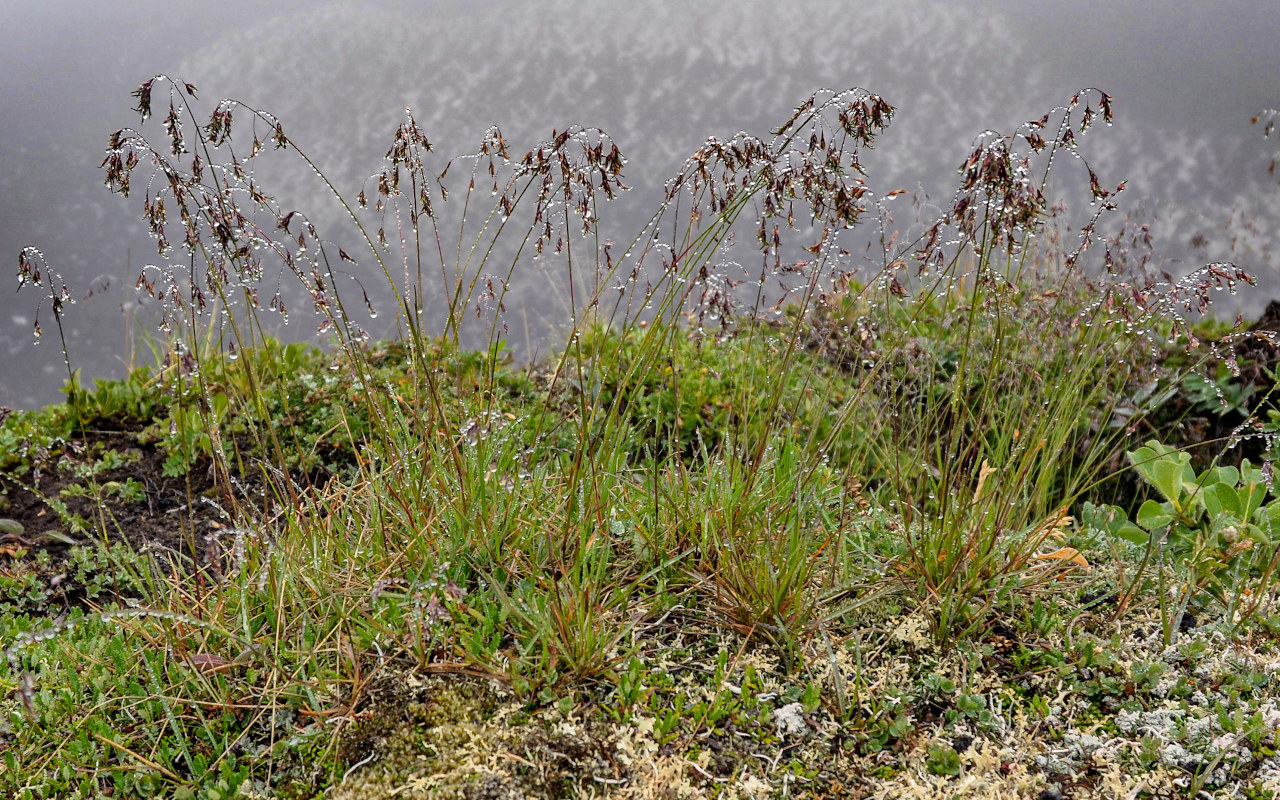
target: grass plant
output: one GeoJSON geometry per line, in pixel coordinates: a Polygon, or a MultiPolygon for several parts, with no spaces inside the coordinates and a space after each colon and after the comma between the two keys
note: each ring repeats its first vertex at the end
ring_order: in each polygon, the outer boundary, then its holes
{"type": "MultiPolygon", "coordinates": [[[[158,76],[136,91],[141,127],[113,133],[104,165],[108,187],[141,203],[164,266],[147,266],[138,285],[163,304],[161,362],[119,381],[81,387],[68,359],[68,405],[4,421],[6,487],[38,491],[40,457],[109,421],[135,426],[135,446],[158,449],[158,474],[187,484],[183,548],[113,555],[131,578],[114,599],[89,596],[51,621],[47,595],[19,602],[0,624],[8,664],[2,789],[11,796],[309,796],[357,791],[481,797],[485,787],[556,797],[593,785],[550,756],[579,746],[599,789],[637,781],[637,758],[666,769],[677,744],[701,793],[755,785],[755,756],[775,747],[769,780],[838,783],[887,777],[856,758],[917,752],[928,780],[949,781],[977,768],[959,737],[1015,737],[1012,701],[1050,719],[1041,676],[1066,680],[1081,697],[1117,697],[1144,678],[1077,642],[1078,587],[1091,580],[1129,595],[1156,592],[1130,538],[1160,549],[1155,574],[1191,576],[1178,604],[1208,593],[1224,603],[1232,636],[1245,635],[1236,586],[1249,586],[1248,614],[1264,619],[1276,561],[1260,468],[1216,467],[1198,506],[1205,530],[1234,547],[1229,522],[1254,534],[1249,559],[1205,551],[1202,538],[1165,549],[1151,499],[1129,526],[1090,503],[1139,428],[1203,363],[1170,357],[1172,343],[1190,346],[1210,292],[1252,279],[1231,264],[1212,264],[1176,282],[1121,264],[1097,231],[1123,186],[1106,189],[1076,150],[1076,139],[1112,115],[1109,96],[1090,90],[1008,136],[983,134],[962,166],[960,188],[940,217],[896,233],[891,213],[900,193],[875,194],[861,163],[894,114],[883,98],[860,89],[812,96],[770,135],[709,139],[671,180],[655,216],[623,247],[602,237],[599,220],[623,185],[624,157],[604,131],[571,126],[517,156],[497,128],[468,156],[441,162],[411,114],[396,130],[383,164],[354,199],[341,193],[272,114],[229,100],[199,118],[194,85],[158,76]],[[507,360],[510,287],[532,269],[565,297],[563,334],[551,356],[521,368],[507,360]],[[330,234],[259,184],[258,159],[292,156],[347,220],[330,234]],[[1048,196],[1057,170],[1079,170],[1089,183],[1090,214],[1073,240],[1054,239],[1048,196]],[[779,762],[781,744],[821,726],[848,768],[779,762]],[[302,298],[331,347],[281,343],[269,334],[302,298]],[[451,763],[443,733],[457,729],[521,764],[451,763]],[[384,297],[395,336],[378,343],[364,330],[384,297]],[[978,671],[1006,665],[1017,695],[996,695],[978,671]],[[873,228],[874,258],[856,258],[855,240],[873,228]],[[1110,557],[1116,582],[1084,574],[1110,557]],[[926,719],[959,738],[928,740],[926,719]],[[559,713],[560,728],[520,724],[559,713]]],[[[93,507],[103,540],[129,538],[116,510],[156,494],[120,477],[143,456],[98,454],[63,494],[93,507]]],[[[67,294],[34,248],[21,255],[20,279],[46,289],[59,327],[67,294]]],[[[1138,470],[1183,514],[1180,496],[1141,458],[1138,470]]],[[[15,578],[0,590],[22,598],[31,587],[15,578]]]]}

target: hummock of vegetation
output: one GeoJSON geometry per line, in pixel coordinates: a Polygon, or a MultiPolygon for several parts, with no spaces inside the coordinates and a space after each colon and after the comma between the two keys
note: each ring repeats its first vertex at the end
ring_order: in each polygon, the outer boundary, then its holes
{"type": "MultiPolygon", "coordinates": [[[[1009,136],[982,135],[940,217],[898,230],[889,214],[901,193],[874,194],[860,160],[893,115],[884,99],[861,90],[812,97],[770,136],[709,139],[667,185],[665,203],[629,244],[602,240],[597,221],[622,186],[623,157],[605,132],[571,127],[515,158],[495,128],[471,157],[439,162],[412,116],[398,128],[383,167],[352,200],[319,178],[364,245],[338,244],[258,184],[255,163],[277,152],[316,168],[275,117],[228,100],[198,119],[193,86],[159,77],[137,90],[142,128],[114,133],[103,165],[110,188],[137,199],[168,267],[148,267],[138,283],[165,307],[155,366],[83,387],[68,358],[67,403],[4,416],[0,429],[0,793],[7,797],[350,798],[1273,797],[1280,786],[1280,616],[1274,606],[1280,506],[1273,480],[1277,306],[1249,330],[1203,315],[1213,292],[1253,281],[1233,264],[1212,264],[1180,278],[1156,270],[1098,227],[1117,199],[1076,152],[1076,139],[1112,116],[1109,97],[1091,90],[1009,136]],[[528,269],[565,288],[567,325],[551,356],[521,367],[506,356],[508,287],[528,269]],[[265,334],[299,294],[309,299],[332,348],[280,343],[265,334]],[[1069,236],[1047,198],[1051,170],[1087,180],[1091,218],[1069,236]],[[393,300],[398,337],[371,342],[348,301],[376,280],[393,300]],[[155,95],[169,98],[155,141],[144,136],[155,95]],[[876,230],[870,257],[850,243],[876,230]]],[[[37,249],[21,254],[19,279],[42,289],[59,331],[71,296],[37,249]]]]}

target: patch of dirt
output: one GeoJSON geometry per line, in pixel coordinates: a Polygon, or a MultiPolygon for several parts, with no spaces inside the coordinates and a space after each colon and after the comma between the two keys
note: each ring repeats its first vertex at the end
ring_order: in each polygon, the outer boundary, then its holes
{"type": "Polygon", "coordinates": [[[141,440],[142,426],[107,419],[59,447],[35,452],[33,463],[18,474],[0,473],[0,517],[10,522],[0,537],[0,580],[21,578],[29,583],[33,573],[45,579],[48,605],[70,607],[86,601],[85,587],[66,571],[69,555],[77,548],[97,548],[123,544],[136,553],[147,552],[183,571],[206,571],[216,576],[221,566],[223,548],[218,533],[228,525],[209,470],[198,467],[182,478],[163,475],[165,455],[155,444],[141,440]],[[117,460],[122,463],[86,476],[95,464],[108,465],[117,460]]]}

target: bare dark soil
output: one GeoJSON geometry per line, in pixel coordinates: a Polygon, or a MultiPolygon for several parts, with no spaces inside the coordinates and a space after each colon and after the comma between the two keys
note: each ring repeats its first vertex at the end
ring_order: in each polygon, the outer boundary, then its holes
{"type": "Polygon", "coordinates": [[[61,447],[35,453],[34,463],[17,475],[0,473],[0,517],[20,524],[22,533],[0,533],[0,577],[38,570],[48,581],[50,601],[66,606],[82,604],[85,594],[64,569],[69,553],[74,547],[125,544],[135,552],[151,552],[163,563],[185,572],[217,572],[220,559],[219,531],[229,524],[208,469],[196,468],[182,478],[163,475],[164,454],[155,444],[142,441],[142,425],[114,420],[100,420],[61,447]],[[125,459],[124,465],[84,478],[85,471],[112,449],[125,459]],[[121,486],[131,479],[142,486],[142,497],[123,497],[111,487],[121,486]]]}

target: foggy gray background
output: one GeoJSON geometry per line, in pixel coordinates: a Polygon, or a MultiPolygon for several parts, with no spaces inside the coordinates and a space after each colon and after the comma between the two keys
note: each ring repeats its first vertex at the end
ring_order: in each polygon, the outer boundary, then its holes
{"type": "MultiPolygon", "coordinates": [[[[1280,137],[1265,140],[1249,118],[1280,101],[1280,3],[1270,0],[1213,3],[1172,0],[1038,3],[908,0],[881,2],[585,2],[283,2],[118,0],[22,3],[0,0],[0,259],[11,278],[0,280],[0,406],[29,407],[58,400],[65,375],[51,313],[42,311],[43,343],[31,345],[38,291],[15,292],[18,250],[39,246],[79,300],[68,313],[69,350],[86,377],[120,375],[127,361],[125,314],[140,267],[160,261],[139,219],[141,198],[121,199],[102,186],[98,168],[110,132],[137,122],[130,91],[159,72],[198,85],[202,115],[227,96],[270,111],[350,198],[378,164],[408,105],[442,154],[471,150],[489,125],[499,125],[516,154],[572,123],[605,128],[627,156],[630,193],[606,212],[613,229],[634,232],[653,209],[665,181],[708,135],[765,134],[813,91],[861,86],[882,95],[898,109],[892,125],[863,160],[873,188],[918,190],[945,204],[974,137],[987,128],[1007,132],[1065,102],[1075,90],[1094,85],[1115,97],[1116,125],[1091,131],[1082,149],[1106,186],[1128,180],[1120,209],[1149,220],[1171,272],[1186,274],[1207,259],[1230,258],[1260,276],[1259,286],[1226,300],[1220,311],[1254,313],[1280,292],[1275,251],[1280,189],[1265,168],[1280,147],[1280,137]],[[1189,246],[1197,232],[1210,244],[1189,246]]],[[[315,188],[298,173],[274,188],[302,196],[315,188]]],[[[296,337],[314,328],[299,320],[296,337]]]]}

